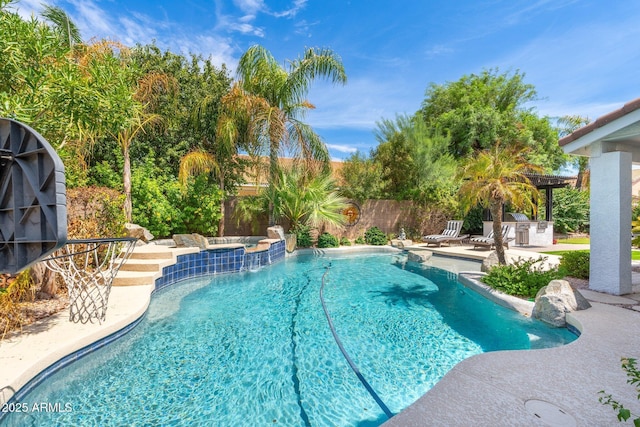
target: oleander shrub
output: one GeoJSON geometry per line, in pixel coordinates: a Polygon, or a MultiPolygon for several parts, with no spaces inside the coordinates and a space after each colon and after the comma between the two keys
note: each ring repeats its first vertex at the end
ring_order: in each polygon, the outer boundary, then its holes
{"type": "Polygon", "coordinates": [[[355,239],[354,243],[357,244],[366,244],[366,242],[363,236],[359,236],[355,239]]]}
{"type": "Polygon", "coordinates": [[[350,240],[346,237],[342,237],[340,240],[340,245],[343,246],[350,246],[352,245],[350,240]]]}
{"type": "Polygon", "coordinates": [[[569,276],[584,279],[589,279],[590,261],[590,251],[571,251],[564,253],[561,259],[560,266],[564,271],[567,276],[569,276]]]}
{"type": "Polygon", "coordinates": [[[291,232],[295,234],[296,236],[297,247],[303,248],[307,248],[313,246],[313,240],[311,234],[311,227],[306,225],[299,224],[295,227],[291,229],[291,232]]]}
{"type": "Polygon", "coordinates": [[[560,279],[565,276],[557,267],[545,268],[543,265],[547,258],[541,258],[539,259],[519,259],[512,264],[495,266],[491,269],[487,275],[482,278],[482,281],[491,287],[506,294],[523,298],[534,298],[540,288],[549,284],[550,280],[560,279]]]}
{"type": "Polygon", "coordinates": [[[339,241],[337,237],[327,232],[323,232],[318,238],[317,247],[320,248],[332,248],[339,247],[339,241]]]}
{"type": "Polygon", "coordinates": [[[375,226],[368,229],[365,233],[364,238],[366,243],[370,245],[386,245],[388,241],[386,234],[381,231],[378,227],[375,226]]]}

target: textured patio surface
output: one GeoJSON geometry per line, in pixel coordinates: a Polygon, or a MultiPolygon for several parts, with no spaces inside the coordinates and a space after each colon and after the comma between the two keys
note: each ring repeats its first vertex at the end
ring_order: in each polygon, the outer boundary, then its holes
{"type": "MultiPolygon", "coordinates": [[[[598,402],[599,391],[604,389],[636,414],[640,414],[640,405],[633,387],[626,383],[626,376],[620,365],[621,356],[640,358],[640,310],[640,274],[633,273],[634,295],[614,296],[586,290],[581,292],[592,304],[592,308],[568,315],[570,322],[582,332],[580,337],[569,345],[551,349],[484,353],[465,360],[457,365],[432,389],[403,412],[393,417],[385,426],[571,426],[617,426],[616,412],[598,402]]],[[[507,251],[512,256],[525,256],[540,251],[588,249],[588,245],[556,245],[546,248],[518,248],[507,251]]],[[[441,248],[430,248],[433,252],[456,256],[486,256],[490,253],[466,247],[453,246],[441,248]]]]}

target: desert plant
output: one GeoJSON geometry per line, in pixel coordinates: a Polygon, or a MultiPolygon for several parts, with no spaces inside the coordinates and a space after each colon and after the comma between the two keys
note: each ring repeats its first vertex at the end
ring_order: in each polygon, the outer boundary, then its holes
{"type": "MultiPolygon", "coordinates": [[[[617,417],[620,422],[629,420],[633,415],[633,423],[635,427],[640,427],[640,415],[634,414],[628,409],[623,406],[620,402],[614,399],[611,394],[607,394],[604,390],[599,391],[600,396],[599,402],[605,405],[611,406],[614,410],[618,411],[617,417]]],[[[637,394],[638,400],[640,400],[640,371],[637,367],[637,360],[633,358],[621,358],[622,368],[626,373],[628,384],[633,385],[637,394]]]]}
{"type": "Polygon", "coordinates": [[[590,261],[590,251],[570,251],[563,254],[560,264],[561,269],[569,276],[584,279],[589,279],[590,261]]]}
{"type": "Polygon", "coordinates": [[[530,259],[526,260],[520,259],[509,265],[499,265],[492,268],[487,275],[482,278],[482,281],[493,288],[507,294],[524,298],[531,298],[535,297],[540,288],[549,284],[551,280],[559,279],[564,276],[557,267],[545,268],[543,265],[547,258],[541,258],[539,259],[530,259]]]}
{"type": "Polygon", "coordinates": [[[381,231],[378,227],[375,226],[370,228],[365,232],[364,239],[367,244],[372,245],[386,245],[388,241],[386,234],[381,231]]]}
{"type": "Polygon", "coordinates": [[[352,244],[350,240],[346,237],[342,237],[340,240],[340,245],[343,246],[351,246],[352,244]]]}
{"type": "Polygon", "coordinates": [[[296,235],[297,246],[302,248],[306,248],[312,246],[313,242],[311,235],[311,227],[306,225],[298,225],[291,229],[291,233],[296,235]]]}
{"type": "Polygon", "coordinates": [[[318,240],[317,244],[318,248],[330,248],[339,247],[339,241],[337,237],[327,232],[323,232],[318,238],[318,240]]]}

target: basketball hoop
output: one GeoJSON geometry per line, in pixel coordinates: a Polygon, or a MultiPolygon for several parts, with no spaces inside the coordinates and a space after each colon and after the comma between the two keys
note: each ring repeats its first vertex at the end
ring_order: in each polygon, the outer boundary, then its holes
{"type": "Polygon", "coordinates": [[[70,304],[70,321],[76,323],[93,323],[95,319],[100,323],[105,320],[109,294],[113,281],[121,266],[128,258],[135,246],[136,238],[110,238],[106,239],[67,240],[67,244],[43,260],[49,269],[61,274],[68,288],[70,304]]]}

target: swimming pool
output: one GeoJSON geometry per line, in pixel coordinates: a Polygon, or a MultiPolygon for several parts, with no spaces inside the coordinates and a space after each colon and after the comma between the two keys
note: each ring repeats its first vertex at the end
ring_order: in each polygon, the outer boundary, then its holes
{"type": "Polygon", "coordinates": [[[299,256],[255,272],[187,280],[156,293],[143,321],[123,338],[59,371],[21,400],[31,408],[37,401],[58,404],[59,411],[16,413],[2,420],[2,425],[216,425],[225,426],[275,424],[290,426],[319,425],[378,425],[388,419],[346,363],[328,327],[318,295],[324,273],[330,268],[325,278],[324,298],[337,332],[351,358],[383,402],[396,414],[433,386],[453,365],[472,355],[492,350],[537,348],[562,345],[576,338],[565,329],[553,329],[493,304],[457,283],[454,275],[443,270],[407,263],[404,254],[360,254],[336,256],[299,256]]]}

